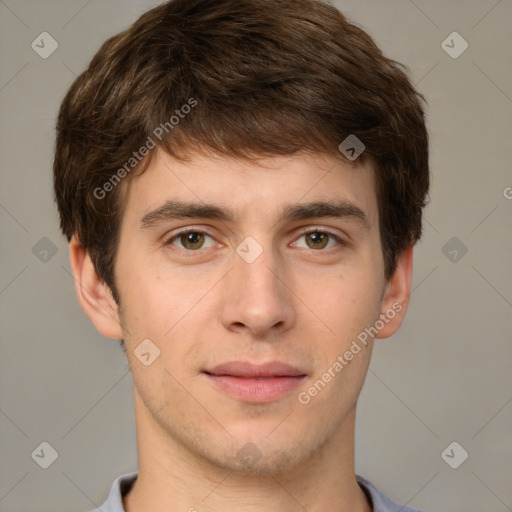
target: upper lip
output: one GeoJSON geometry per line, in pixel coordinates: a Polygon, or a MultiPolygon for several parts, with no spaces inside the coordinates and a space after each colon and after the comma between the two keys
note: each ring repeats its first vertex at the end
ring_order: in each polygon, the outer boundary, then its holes
{"type": "Polygon", "coordinates": [[[205,373],[218,376],[232,376],[246,378],[287,377],[306,376],[305,372],[289,364],[277,361],[269,362],[259,365],[253,364],[249,362],[233,361],[218,365],[211,369],[205,370],[205,373]]]}

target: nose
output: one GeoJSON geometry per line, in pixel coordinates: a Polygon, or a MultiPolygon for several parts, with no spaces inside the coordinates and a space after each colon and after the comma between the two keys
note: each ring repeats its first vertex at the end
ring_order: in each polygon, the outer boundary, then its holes
{"type": "Polygon", "coordinates": [[[236,253],[233,260],[233,268],[226,276],[223,284],[221,313],[223,326],[230,331],[248,331],[252,337],[267,337],[271,331],[277,331],[281,333],[291,328],[295,321],[294,295],[292,289],[293,285],[290,274],[285,267],[281,257],[270,249],[264,248],[262,253],[253,261],[245,259],[236,253]]]}

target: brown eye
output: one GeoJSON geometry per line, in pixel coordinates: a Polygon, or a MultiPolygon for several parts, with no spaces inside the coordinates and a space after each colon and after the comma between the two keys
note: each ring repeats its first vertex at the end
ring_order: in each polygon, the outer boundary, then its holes
{"type": "Polygon", "coordinates": [[[201,231],[193,230],[189,230],[177,234],[167,241],[165,245],[175,245],[179,248],[188,251],[196,251],[200,249],[204,246],[206,238],[213,238],[209,235],[201,231]]]}
{"type": "Polygon", "coordinates": [[[194,232],[185,233],[180,235],[180,241],[185,248],[191,250],[199,249],[204,242],[204,236],[202,233],[194,232]]]}
{"type": "Polygon", "coordinates": [[[309,239],[311,242],[311,244],[308,243],[308,246],[313,249],[323,249],[327,245],[330,235],[320,232],[313,232],[305,235],[307,240],[309,239]]]}
{"type": "MultiPolygon", "coordinates": [[[[304,238],[306,241],[305,245],[299,245],[299,247],[307,249],[318,250],[329,249],[337,245],[344,245],[342,240],[334,234],[326,231],[316,230],[303,233],[299,238],[304,238]],[[332,242],[330,246],[328,248],[328,243],[332,242]]],[[[297,245],[297,241],[295,244],[297,245]]]]}

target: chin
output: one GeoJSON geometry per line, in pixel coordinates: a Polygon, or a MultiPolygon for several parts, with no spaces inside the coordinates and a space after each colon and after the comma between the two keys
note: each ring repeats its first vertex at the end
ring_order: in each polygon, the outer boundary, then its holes
{"type": "Polygon", "coordinates": [[[215,466],[224,470],[243,475],[266,476],[275,476],[289,472],[309,458],[316,451],[314,446],[305,447],[299,438],[294,443],[289,440],[285,446],[282,439],[275,439],[271,443],[267,437],[260,440],[256,438],[252,441],[244,441],[229,447],[221,447],[219,451],[211,452],[203,451],[202,456],[215,466]]]}

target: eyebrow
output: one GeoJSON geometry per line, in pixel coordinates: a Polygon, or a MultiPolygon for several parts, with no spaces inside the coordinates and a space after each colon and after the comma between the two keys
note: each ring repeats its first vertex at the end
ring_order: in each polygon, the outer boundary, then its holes
{"type": "MultiPolygon", "coordinates": [[[[237,216],[232,209],[211,204],[176,201],[171,200],[144,215],[140,222],[142,230],[152,228],[161,223],[171,220],[190,218],[211,219],[227,222],[233,222],[237,216]]],[[[370,230],[370,223],[367,215],[361,208],[349,201],[341,200],[334,201],[322,201],[300,204],[289,204],[283,208],[280,220],[294,221],[325,217],[340,218],[346,218],[360,222],[366,230],[370,230]]]]}

